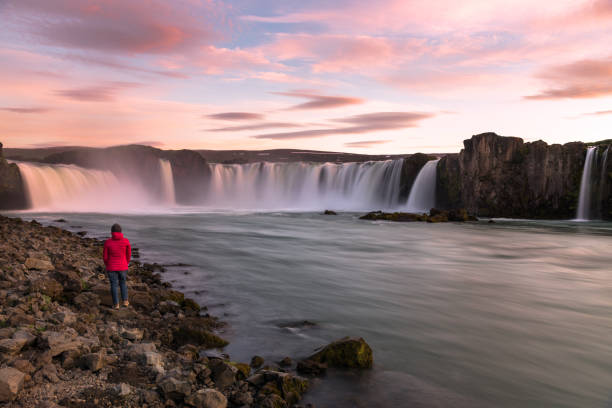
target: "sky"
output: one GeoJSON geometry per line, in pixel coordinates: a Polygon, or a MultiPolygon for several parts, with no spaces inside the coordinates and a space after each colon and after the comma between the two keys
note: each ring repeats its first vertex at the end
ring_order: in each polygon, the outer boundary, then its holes
{"type": "Polygon", "coordinates": [[[296,148],[376,154],[459,151],[465,138],[487,131],[551,143],[612,139],[612,0],[482,0],[467,1],[445,0],[282,0],[0,0],[0,140],[6,147],[99,146],[139,143],[167,149],[257,149],[296,148]]]}

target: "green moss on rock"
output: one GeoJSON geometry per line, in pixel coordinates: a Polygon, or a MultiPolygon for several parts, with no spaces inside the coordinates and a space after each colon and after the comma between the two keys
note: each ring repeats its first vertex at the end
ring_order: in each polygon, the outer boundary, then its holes
{"type": "Polygon", "coordinates": [[[360,369],[371,368],[373,364],[373,355],[371,347],[367,344],[363,338],[353,338],[345,337],[345,338],[335,341],[328,345],[318,352],[308,358],[308,360],[312,360],[320,363],[324,363],[331,367],[344,368],[358,368],[360,369]]]}

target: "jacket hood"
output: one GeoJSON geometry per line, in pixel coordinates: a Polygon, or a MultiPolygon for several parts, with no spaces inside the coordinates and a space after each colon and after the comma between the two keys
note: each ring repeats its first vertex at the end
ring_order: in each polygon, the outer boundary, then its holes
{"type": "Polygon", "coordinates": [[[124,238],[123,233],[119,232],[112,232],[111,235],[113,240],[119,240],[124,238]]]}

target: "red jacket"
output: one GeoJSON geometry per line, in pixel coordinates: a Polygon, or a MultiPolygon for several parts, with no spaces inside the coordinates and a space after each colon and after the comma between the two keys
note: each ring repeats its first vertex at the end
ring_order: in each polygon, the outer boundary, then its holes
{"type": "Polygon", "coordinates": [[[124,271],[128,270],[131,257],[131,246],[129,240],[125,238],[122,233],[114,232],[112,234],[112,238],[105,241],[104,245],[103,258],[107,271],[124,271]]]}

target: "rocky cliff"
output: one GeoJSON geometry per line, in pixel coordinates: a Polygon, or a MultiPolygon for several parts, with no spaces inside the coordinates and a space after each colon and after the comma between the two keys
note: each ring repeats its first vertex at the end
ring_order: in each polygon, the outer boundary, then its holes
{"type": "Polygon", "coordinates": [[[27,207],[27,200],[25,195],[23,182],[18,167],[14,164],[9,164],[3,156],[3,147],[1,142],[0,145],[0,210],[21,209],[27,207]]]}
{"type": "Polygon", "coordinates": [[[443,157],[438,164],[437,183],[437,205],[443,208],[466,208],[469,212],[482,216],[529,218],[569,219],[575,216],[580,186],[580,181],[585,159],[586,145],[580,142],[549,145],[542,141],[524,143],[522,139],[515,137],[503,137],[493,133],[483,133],[464,141],[464,148],[460,153],[443,157]]]}
{"type": "Polygon", "coordinates": [[[437,157],[421,153],[417,153],[405,158],[402,166],[400,182],[400,202],[406,202],[413,184],[419,172],[427,161],[436,159],[437,157]]]}

